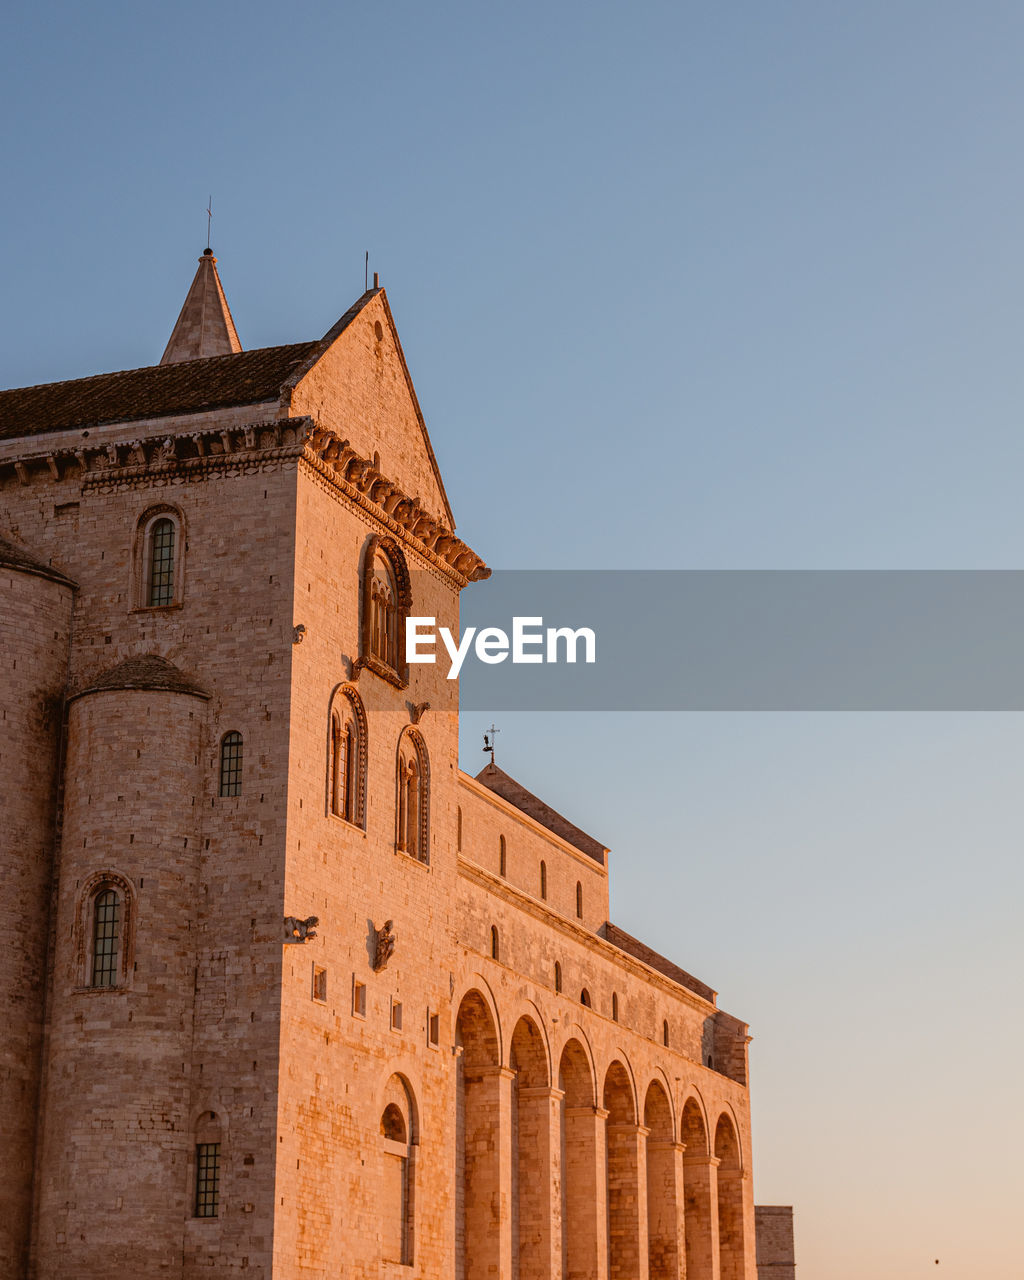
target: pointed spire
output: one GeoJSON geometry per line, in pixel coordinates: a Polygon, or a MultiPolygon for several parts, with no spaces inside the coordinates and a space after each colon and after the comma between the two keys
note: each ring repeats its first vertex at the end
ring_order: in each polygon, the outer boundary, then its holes
{"type": "Polygon", "coordinates": [[[242,350],[216,267],[217,260],[208,246],[199,260],[199,266],[160,363],[164,365],[239,352],[242,350]]]}

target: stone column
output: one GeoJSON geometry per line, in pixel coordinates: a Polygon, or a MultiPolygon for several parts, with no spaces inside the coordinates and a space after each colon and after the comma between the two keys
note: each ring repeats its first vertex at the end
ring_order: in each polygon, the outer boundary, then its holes
{"type": "Polygon", "coordinates": [[[563,1091],[545,1086],[519,1088],[518,1161],[519,1212],[518,1269],[519,1280],[557,1280],[561,1275],[561,1173],[560,1103],[564,1097],[563,1091]]]}
{"type": "Polygon", "coordinates": [[[646,1127],[633,1123],[607,1124],[609,1231],[609,1280],[648,1280],[648,1256],[646,1170],[646,1140],[650,1132],[646,1127]]]}
{"type": "Polygon", "coordinates": [[[685,1145],[674,1141],[649,1139],[647,1143],[647,1168],[649,1267],[650,1280],[681,1280],[685,1274],[684,1189],[683,1165],[685,1145]]]}
{"type": "Polygon", "coordinates": [[[684,1159],[686,1280],[720,1280],[719,1259],[717,1184],[717,1170],[720,1160],[712,1156],[698,1153],[686,1153],[684,1159]]]}
{"type": "Polygon", "coordinates": [[[608,1280],[607,1221],[606,1110],[591,1106],[564,1108],[564,1163],[563,1170],[565,1211],[563,1216],[565,1272],[565,1280],[608,1280]]]}

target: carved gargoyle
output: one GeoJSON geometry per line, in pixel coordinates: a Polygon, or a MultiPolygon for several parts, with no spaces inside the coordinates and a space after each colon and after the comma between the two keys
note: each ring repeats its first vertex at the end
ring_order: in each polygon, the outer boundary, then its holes
{"type": "Polygon", "coordinates": [[[305,919],[301,919],[294,917],[284,917],[285,941],[289,943],[303,943],[318,936],[315,928],[319,923],[319,917],[311,916],[305,919]]]}
{"type": "Polygon", "coordinates": [[[373,966],[374,972],[381,972],[386,968],[395,948],[395,937],[392,920],[387,920],[381,929],[376,931],[376,940],[373,966]]]}

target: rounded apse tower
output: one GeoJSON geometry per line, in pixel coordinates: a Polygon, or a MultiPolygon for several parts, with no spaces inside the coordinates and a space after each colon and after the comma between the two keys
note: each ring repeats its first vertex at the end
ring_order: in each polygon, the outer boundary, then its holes
{"type": "Polygon", "coordinates": [[[0,788],[0,1014],[5,1028],[0,1048],[0,1131],[4,1136],[4,1158],[0,1166],[0,1258],[24,1261],[28,1244],[35,1147],[54,842],[56,830],[58,764],[75,584],[67,577],[0,534],[0,788]]]}
{"type": "Polygon", "coordinates": [[[192,1021],[203,774],[201,765],[208,693],[167,660],[152,654],[127,659],[72,695],[69,701],[55,952],[48,1022],[46,1108],[42,1123],[35,1261],[38,1274],[97,1278],[133,1268],[141,1223],[156,1223],[146,1238],[148,1268],[180,1267],[189,1173],[192,1021]]]}

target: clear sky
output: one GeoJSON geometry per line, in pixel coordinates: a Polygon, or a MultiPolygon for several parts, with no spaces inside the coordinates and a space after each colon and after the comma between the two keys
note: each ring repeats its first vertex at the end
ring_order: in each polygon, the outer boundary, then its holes
{"type": "MultiPolygon", "coordinates": [[[[254,347],[319,337],[362,291],[365,249],[387,289],[463,537],[493,564],[507,568],[1024,568],[1024,361],[1024,168],[1020,161],[1024,5],[920,0],[848,3],[418,4],[7,3],[0,52],[3,136],[1,384],[10,387],[157,362],[206,241],[206,199],[213,192],[213,244],[243,345],[254,347]]],[[[498,762],[612,847],[615,919],[717,987],[724,1007],[751,1022],[757,1201],[794,1204],[802,1280],[1020,1280],[1022,717],[1010,715],[504,715],[498,762]]],[[[464,766],[476,772],[484,715],[465,722],[464,766]]]]}

